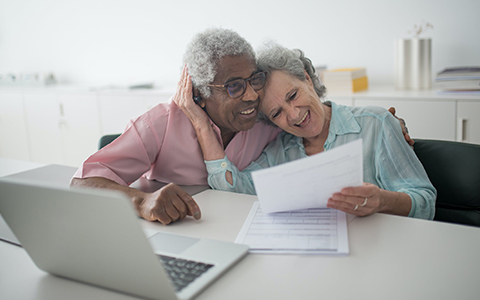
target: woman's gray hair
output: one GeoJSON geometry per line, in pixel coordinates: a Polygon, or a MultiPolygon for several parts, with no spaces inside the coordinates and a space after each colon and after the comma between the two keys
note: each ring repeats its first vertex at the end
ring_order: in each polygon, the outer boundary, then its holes
{"type": "MultiPolygon", "coordinates": [[[[304,71],[306,71],[313,83],[314,89],[321,101],[326,93],[326,89],[324,85],[322,85],[317,74],[315,73],[315,69],[310,59],[304,56],[303,50],[295,49],[291,50],[276,43],[270,42],[264,46],[261,50],[257,51],[258,56],[257,65],[261,70],[269,72],[276,70],[285,71],[291,75],[305,82],[306,78],[304,71]]],[[[270,125],[275,126],[265,114],[260,111],[258,115],[258,119],[270,125]]],[[[330,104],[323,102],[328,106],[330,104]]]]}
{"type": "Polygon", "coordinates": [[[318,76],[315,72],[315,69],[310,59],[306,57],[302,51],[298,49],[291,50],[275,43],[270,43],[261,49],[258,53],[257,65],[261,70],[269,72],[275,70],[285,71],[303,81],[307,79],[304,72],[305,70],[313,82],[314,89],[316,93],[321,99],[325,96],[326,90],[325,86],[321,84],[318,76]]]}
{"type": "Polygon", "coordinates": [[[252,56],[252,59],[255,59],[255,54],[251,45],[235,31],[219,28],[212,28],[204,31],[196,35],[187,47],[186,53],[184,55],[184,63],[187,65],[189,74],[191,76],[193,84],[203,96],[207,98],[211,96],[211,89],[207,85],[213,82],[217,72],[217,64],[220,59],[225,56],[234,56],[248,54],[252,56]]]}

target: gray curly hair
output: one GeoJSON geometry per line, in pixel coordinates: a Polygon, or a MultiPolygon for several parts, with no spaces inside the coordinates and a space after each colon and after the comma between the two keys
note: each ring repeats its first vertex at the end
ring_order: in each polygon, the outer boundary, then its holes
{"type": "MultiPolygon", "coordinates": [[[[295,77],[305,82],[306,78],[304,71],[309,75],[313,83],[314,89],[321,101],[326,93],[326,87],[322,85],[317,74],[315,73],[315,69],[310,59],[304,56],[303,50],[295,49],[291,50],[273,42],[270,42],[257,52],[258,56],[257,65],[261,70],[269,72],[276,70],[285,71],[295,77]]],[[[257,117],[268,124],[274,125],[261,111],[257,117]]]]}
{"type": "Polygon", "coordinates": [[[207,98],[211,96],[211,88],[206,85],[213,82],[217,72],[217,64],[220,59],[225,56],[235,56],[245,54],[250,54],[255,60],[255,54],[251,45],[235,31],[219,28],[212,28],[204,31],[196,35],[187,47],[186,53],[184,55],[184,63],[187,65],[189,74],[191,76],[193,84],[203,96],[207,98]]]}
{"type": "Polygon", "coordinates": [[[311,60],[304,55],[303,51],[296,49],[291,50],[276,43],[268,43],[265,47],[258,51],[257,65],[261,70],[269,72],[275,70],[285,71],[303,81],[307,79],[306,78],[304,71],[305,70],[312,80],[314,86],[314,90],[321,99],[325,96],[326,90],[325,86],[322,85],[317,74],[311,60]]]}

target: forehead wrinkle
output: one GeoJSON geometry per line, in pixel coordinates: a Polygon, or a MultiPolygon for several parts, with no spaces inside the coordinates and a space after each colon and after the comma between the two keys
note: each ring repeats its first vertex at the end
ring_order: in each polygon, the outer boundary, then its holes
{"type": "MultiPolygon", "coordinates": [[[[272,81],[270,77],[267,81],[265,88],[264,86],[265,92],[265,99],[269,94],[272,100],[272,103],[279,103],[283,104],[288,102],[290,95],[294,90],[298,88],[290,79],[287,75],[287,78],[283,77],[280,78],[276,77],[272,81]],[[275,85],[272,84],[276,79],[279,83],[275,85]]],[[[279,108],[281,109],[284,105],[279,105],[278,107],[274,107],[266,114],[269,115],[279,108]]]]}
{"type": "MultiPolygon", "coordinates": [[[[267,114],[270,115],[278,109],[283,107],[281,106],[283,105],[276,105],[283,102],[281,94],[280,96],[276,95],[272,95],[272,93],[270,93],[271,97],[270,96],[271,101],[270,101],[273,105],[273,107],[269,110],[267,114]]],[[[266,90],[266,94],[268,93],[266,90]]]]}
{"type": "MultiPolygon", "coordinates": [[[[230,77],[226,79],[225,79],[224,83],[228,83],[235,80],[240,79],[246,79],[251,77],[257,70],[258,69],[254,69],[247,77],[239,76],[235,76],[235,75],[230,77]]],[[[230,67],[229,70],[226,70],[227,74],[236,73],[240,73],[240,71],[236,70],[235,69],[230,67]]]]}
{"type": "Polygon", "coordinates": [[[228,83],[235,80],[240,79],[244,79],[244,80],[249,78],[253,76],[257,71],[256,69],[250,73],[251,74],[246,77],[238,76],[229,78],[224,82],[227,83],[228,83]]]}
{"type": "MultiPolygon", "coordinates": [[[[217,74],[214,80],[221,79],[218,77],[228,76],[233,73],[234,75],[225,79],[222,83],[223,84],[236,79],[244,79],[248,78],[257,71],[257,68],[255,62],[252,58],[247,55],[242,56],[230,57],[225,57],[221,59],[221,62],[223,60],[222,68],[217,67],[217,74]],[[245,72],[245,70],[252,70],[247,77],[242,77],[245,75],[240,76],[240,74],[245,72]],[[247,63],[245,65],[244,63],[246,59],[247,63]],[[236,63],[232,63],[232,59],[234,62],[236,63]],[[240,59],[242,63],[240,65],[240,59]]],[[[219,66],[220,62],[219,60],[219,66]]]]}

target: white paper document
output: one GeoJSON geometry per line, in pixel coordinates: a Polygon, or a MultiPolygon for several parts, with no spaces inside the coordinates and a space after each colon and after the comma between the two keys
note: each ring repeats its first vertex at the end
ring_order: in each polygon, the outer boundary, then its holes
{"type": "Polygon", "coordinates": [[[363,182],[363,165],[362,140],[360,139],[333,149],[305,158],[290,162],[274,167],[253,172],[252,176],[259,201],[264,213],[269,213],[314,208],[325,208],[328,200],[335,192],[339,192],[342,188],[352,186],[361,186],[363,182]]]}
{"type": "Polygon", "coordinates": [[[344,212],[327,208],[319,208],[304,210],[266,214],[262,212],[258,201],[253,204],[253,206],[235,242],[248,245],[251,253],[258,253],[301,254],[349,254],[346,214],[344,212]]]}

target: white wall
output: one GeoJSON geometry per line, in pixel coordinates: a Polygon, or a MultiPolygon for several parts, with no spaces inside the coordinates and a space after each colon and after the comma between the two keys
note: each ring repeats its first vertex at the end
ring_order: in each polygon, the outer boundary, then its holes
{"type": "Polygon", "coordinates": [[[433,38],[433,72],[447,66],[480,64],[480,0],[409,0],[397,1],[375,0],[286,1],[272,0],[239,0],[235,1],[213,0],[162,1],[158,0],[0,0],[0,74],[27,72],[54,72],[60,81],[68,83],[96,85],[119,84],[148,81],[160,82],[166,85],[174,85],[177,80],[185,47],[194,34],[208,27],[219,26],[236,30],[257,48],[266,39],[272,39],[291,48],[300,48],[317,64],[326,64],[330,67],[366,66],[372,84],[393,84],[393,42],[395,38],[407,37],[407,30],[424,20],[434,24],[435,28],[425,36],[433,38]]]}

